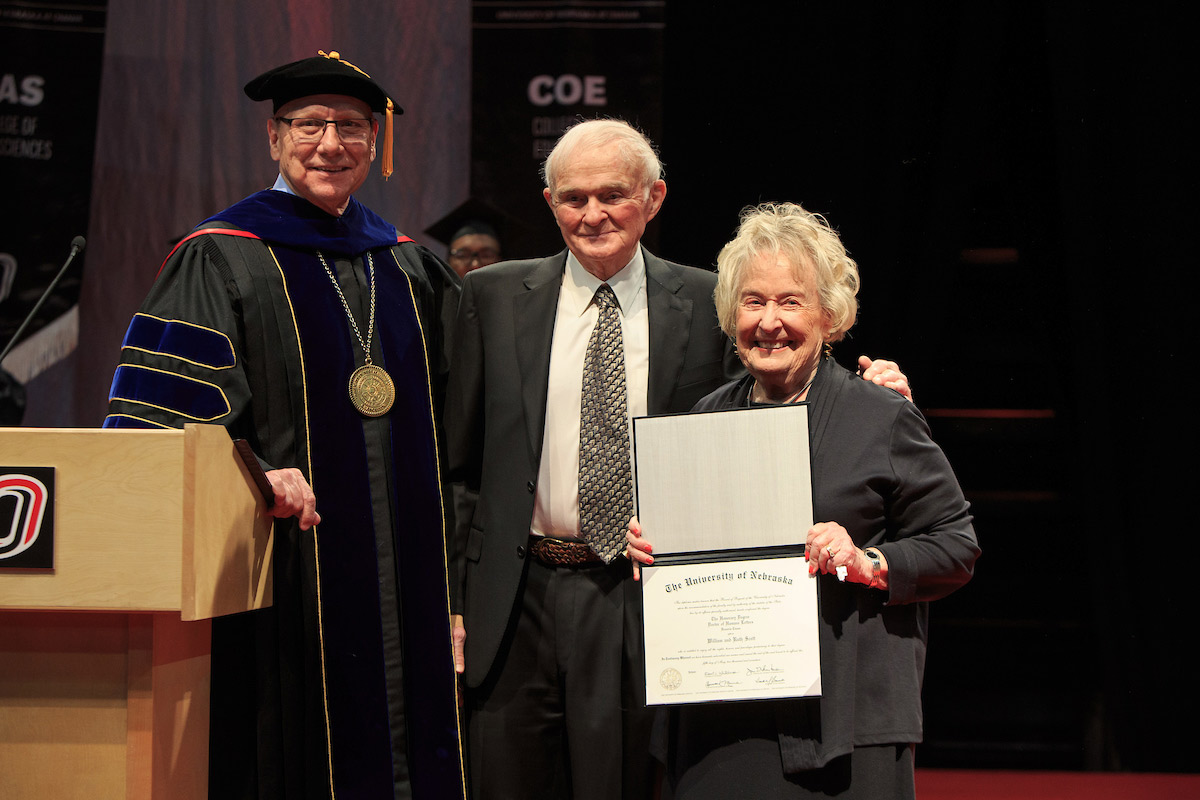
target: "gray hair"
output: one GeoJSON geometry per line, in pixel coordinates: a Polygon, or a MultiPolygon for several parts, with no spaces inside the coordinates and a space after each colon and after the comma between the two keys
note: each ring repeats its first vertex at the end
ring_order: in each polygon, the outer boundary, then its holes
{"type": "Polygon", "coordinates": [[[613,119],[596,119],[578,123],[569,128],[560,138],[544,163],[541,171],[545,186],[554,192],[558,175],[574,154],[581,149],[599,148],[616,142],[621,161],[637,178],[639,185],[648,189],[653,182],[662,178],[664,170],[653,145],[645,135],[623,120],[613,119]]]}
{"type": "Polygon", "coordinates": [[[733,338],[735,334],[737,309],[746,266],[762,253],[784,255],[797,273],[806,262],[812,264],[820,307],[830,322],[824,341],[833,342],[841,340],[856,320],[858,305],[856,297],[860,285],[857,265],[846,251],[838,235],[821,215],[812,213],[795,203],[768,203],[743,209],[735,238],[724,246],[718,256],[718,283],[713,295],[722,331],[733,338]]]}

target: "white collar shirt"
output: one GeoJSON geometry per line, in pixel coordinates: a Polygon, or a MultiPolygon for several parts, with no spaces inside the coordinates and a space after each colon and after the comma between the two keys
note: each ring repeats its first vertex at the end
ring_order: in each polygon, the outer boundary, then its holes
{"type": "MultiPolygon", "coordinates": [[[[578,482],[583,368],[588,341],[600,313],[592,299],[602,282],[586,270],[573,254],[568,254],[561,285],[552,339],[544,432],[531,530],[533,534],[568,539],[579,539],[579,495],[578,482]]],[[[649,359],[649,335],[645,261],[640,245],[632,260],[608,281],[619,303],[626,371],[627,411],[629,418],[646,415],[649,359]]]]}

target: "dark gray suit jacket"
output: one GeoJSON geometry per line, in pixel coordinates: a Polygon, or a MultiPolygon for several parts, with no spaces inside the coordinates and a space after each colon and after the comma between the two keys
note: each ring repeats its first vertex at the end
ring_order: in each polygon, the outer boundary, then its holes
{"type": "MultiPolygon", "coordinates": [[[[451,545],[453,609],[466,617],[466,684],[477,687],[491,671],[504,634],[517,606],[535,500],[546,409],[551,342],[566,254],[565,250],[549,258],[506,262],[470,272],[465,280],[457,321],[446,414],[450,475],[479,494],[469,519],[460,519],[451,545]]],[[[716,280],[714,273],[663,261],[644,250],[649,329],[648,413],[687,412],[696,401],[742,372],[730,342],[719,330],[712,295],[716,280]]]]}

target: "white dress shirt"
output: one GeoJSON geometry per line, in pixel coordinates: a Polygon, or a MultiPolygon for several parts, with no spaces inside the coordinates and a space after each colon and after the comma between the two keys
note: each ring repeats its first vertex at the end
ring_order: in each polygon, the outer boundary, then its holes
{"type": "MultiPolygon", "coordinates": [[[[583,368],[588,341],[600,314],[592,298],[602,282],[586,270],[573,254],[568,253],[560,291],[551,346],[546,417],[531,533],[565,539],[579,539],[579,493],[578,484],[583,368]]],[[[646,415],[649,356],[649,338],[645,262],[640,246],[630,262],[607,282],[613,290],[619,304],[626,373],[627,413],[630,417],[646,415]]]]}

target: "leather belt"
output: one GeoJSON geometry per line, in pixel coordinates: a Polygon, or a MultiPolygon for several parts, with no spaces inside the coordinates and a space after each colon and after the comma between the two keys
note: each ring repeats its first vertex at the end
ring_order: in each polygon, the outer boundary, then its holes
{"type": "Polygon", "coordinates": [[[529,553],[541,564],[551,567],[586,567],[603,566],[604,562],[586,543],[531,535],[529,539],[529,553]]]}

